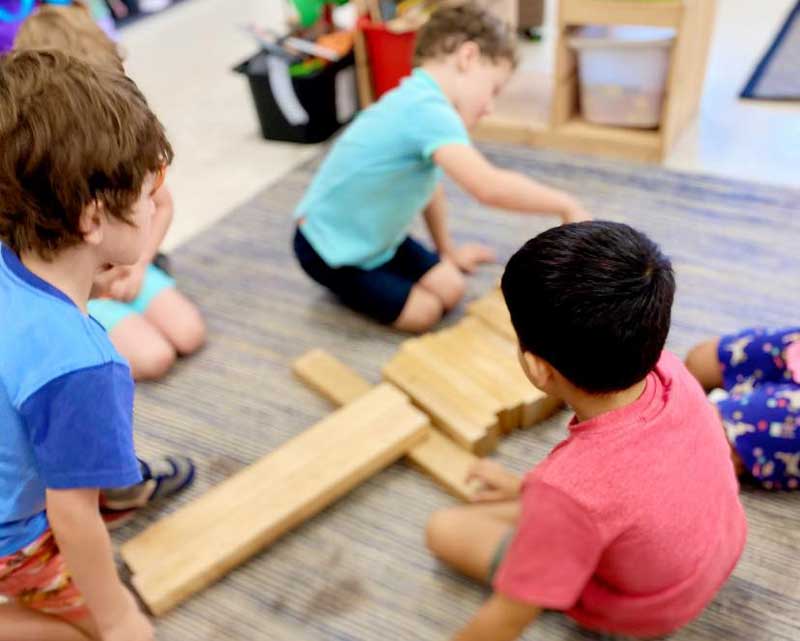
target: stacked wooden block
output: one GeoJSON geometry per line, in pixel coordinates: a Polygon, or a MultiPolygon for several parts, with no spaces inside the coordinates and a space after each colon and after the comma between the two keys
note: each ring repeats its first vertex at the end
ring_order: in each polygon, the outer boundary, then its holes
{"type": "Polygon", "coordinates": [[[518,362],[516,343],[508,339],[514,336],[507,310],[498,292],[474,303],[470,308],[470,315],[452,327],[403,342],[398,354],[383,368],[384,377],[409,395],[417,406],[430,416],[433,424],[462,447],[478,455],[484,455],[494,450],[500,436],[518,428],[530,426],[552,414],[559,403],[531,385],[518,362]]]}

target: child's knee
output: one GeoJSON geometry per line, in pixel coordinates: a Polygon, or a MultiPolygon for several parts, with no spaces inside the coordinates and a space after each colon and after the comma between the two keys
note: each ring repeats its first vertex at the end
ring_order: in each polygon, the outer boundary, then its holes
{"type": "Polygon", "coordinates": [[[150,346],[135,357],[130,359],[134,378],[137,380],[154,380],[165,376],[174,364],[177,358],[177,354],[174,348],[165,341],[150,346]]]}
{"type": "Polygon", "coordinates": [[[414,333],[422,333],[429,330],[440,321],[445,311],[441,300],[435,295],[422,288],[415,286],[412,290],[400,315],[393,325],[398,329],[414,333]]]}
{"type": "Polygon", "coordinates": [[[175,350],[181,355],[188,355],[194,353],[204,345],[207,337],[207,330],[205,322],[198,310],[194,309],[192,314],[188,315],[184,320],[179,330],[171,337],[175,350]]]}
{"type": "Polygon", "coordinates": [[[454,263],[447,261],[447,265],[445,285],[440,293],[443,305],[446,311],[453,309],[459,303],[466,293],[466,280],[463,274],[454,263]]]}
{"type": "Polygon", "coordinates": [[[685,364],[690,373],[700,382],[703,387],[710,388],[718,386],[722,384],[722,370],[719,362],[718,351],[719,339],[715,338],[696,345],[688,353],[685,360],[685,364]]]}
{"type": "Polygon", "coordinates": [[[452,537],[454,520],[453,508],[435,511],[430,517],[426,526],[426,545],[430,552],[436,556],[441,557],[445,556],[448,543],[452,537]]]}

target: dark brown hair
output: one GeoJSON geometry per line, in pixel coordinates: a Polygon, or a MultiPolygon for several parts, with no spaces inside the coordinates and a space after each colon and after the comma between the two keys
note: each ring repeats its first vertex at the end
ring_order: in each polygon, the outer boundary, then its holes
{"type": "Polygon", "coordinates": [[[94,21],[88,8],[80,2],[68,6],[48,5],[41,6],[28,18],[23,22],[15,39],[14,46],[15,50],[28,49],[57,49],[80,58],[92,64],[123,72],[123,60],[117,46],[94,21]]]}
{"type": "Polygon", "coordinates": [[[97,67],[57,50],[13,52],[0,59],[0,240],[17,253],[31,251],[48,260],[63,249],[82,243],[80,216],[93,201],[102,206],[107,215],[127,222],[147,175],[158,172],[172,160],[173,153],[162,126],[133,81],[120,73],[97,67]]]}
{"type": "Polygon", "coordinates": [[[456,5],[446,5],[436,11],[418,33],[415,52],[415,64],[419,65],[428,60],[452,53],[466,42],[473,42],[478,45],[481,55],[489,59],[494,63],[505,60],[515,67],[518,61],[516,47],[516,39],[511,26],[485,9],[472,2],[456,5]]]}

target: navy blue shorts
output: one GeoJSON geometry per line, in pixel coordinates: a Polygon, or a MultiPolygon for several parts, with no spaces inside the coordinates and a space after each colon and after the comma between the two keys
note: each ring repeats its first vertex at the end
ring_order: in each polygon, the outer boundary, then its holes
{"type": "Polygon", "coordinates": [[[371,270],[350,266],[335,268],[329,266],[317,253],[307,240],[298,227],[294,240],[295,255],[304,271],[314,280],[331,291],[347,306],[384,324],[391,324],[399,317],[414,285],[440,261],[439,256],[409,237],[400,245],[394,257],[383,265],[371,270]]]}

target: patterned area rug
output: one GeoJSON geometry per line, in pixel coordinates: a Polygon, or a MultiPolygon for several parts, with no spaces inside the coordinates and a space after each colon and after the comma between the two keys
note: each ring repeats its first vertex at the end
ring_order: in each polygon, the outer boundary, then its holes
{"type": "Polygon", "coordinates": [[[800,1],[798,1],[787,17],[770,48],[754,71],[748,83],[742,92],[741,97],[762,100],[800,100],[800,1]]]}
{"type": "MultiPolygon", "coordinates": [[[[303,275],[290,255],[291,212],[315,171],[316,160],[294,171],[172,255],[179,284],[205,310],[210,328],[209,345],[200,355],[179,364],[164,383],[140,386],[137,398],[137,442],[142,456],[177,450],[195,457],[200,469],[197,484],[176,502],[183,504],[326,416],[332,408],[290,375],[290,360],[312,347],[324,347],[370,380],[378,381],[380,368],[404,337],[349,313],[303,275]]],[[[443,641],[463,624],[487,595],[483,589],[438,565],[424,549],[423,527],[430,512],[452,501],[424,476],[398,463],[158,622],[159,641],[331,641],[443,641]]],[[[666,171],[658,168],[501,146],[484,148],[493,161],[578,194],[595,216],[636,224],[659,242],[673,259],[678,275],[678,294],[669,346],[681,356],[697,340],[753,324],[779,325],[796,322],[796,301],[800,299],[799,191],[666,171]]],[[[699,620],[672,638],[681,641],[796,641],[800,636],[800,495],[744,490],[750,525],[749,546],[733,578],[699,620]]],[[[481,240],[493,244],[504,261],[523,241],[557,222],[553,218],[530,217],[487,211],[450,185],[452,231],[458,241],[481,240]]],[[[538,462],[564,434],[569,415],[564,411],[539,427],[517,433],[501,444],[496,458],[521,473],[538,462]]],[[[594,640],[603,638],[580,630],[563,616],[549,612],[523,639],[594,640]]],[[[468,300],[486,292],[501,274],[500,265],[485,269],[470,282],[468,300]]],[[[152,508],[116,536],[117,541],[127,539],[176,505],[152,508]]]]}

